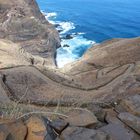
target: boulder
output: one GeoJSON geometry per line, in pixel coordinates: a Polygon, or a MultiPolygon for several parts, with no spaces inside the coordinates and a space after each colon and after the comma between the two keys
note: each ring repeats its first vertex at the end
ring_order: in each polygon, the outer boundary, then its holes
{"type": "Polygon", "coordinates": [[[30,140],[44,140],[47,134],[47,130],[43,120],[40,118],[32,116],[32,117],[29,118],[26,123],[28,130],[27,138],[25,139],[30,140]]]}
{"type": "Polygon", "coordinates": [[[65,38],[66,39],[72,39],[74,37],[70,34],[67,34],[65,38]]]}
{"type": "Polygon", "coordinates": [[[107,109],[106,112],[105,120],[108,124],[112,124],[110,123],[115,124],[121,124],[122,126],[122,123],[117,117],[118,114],[112,109],[107,109]]]}
{"type": "MultiPolygon", "coordinates": [[[[97,111],[95,111],[95,113],[94,113],[98,120],[102,122],[105,122],[106,111],[102,110],[104,109],[100,109],[97,111]]],[[[93,111],[93,112],[94,112],[94,111],[93,111]]]]}
{"type": "Polygon", "coordinates": [[[65,121],[62,119],[57,119],[53,121],[50,123],[50,125],[58,134],[62,134],[61,133],[69,124],[65,121]]]}
{"type": "Polygon", "coordinates": [[[93,113],[88,110],[84,109],[74,109],[70,110],[67,114],[68,118],[66,119],[66,123],[67,121],[70,125],[75,126],[85,127],[96,126],[96,125],[98,122],[97,118],[96,117],[93,113]]]}
{"type": "Polygon", "coordinates": [[[122,125],[118,124],[111,124],[113,123],[109,124],[99,129],[100,130],[108,134],[112,137],[113,140],[137,140],[139,139],[135,139],[134,133],[126,128],[122,125]]]}
{"type": "Polygon", "coordinates": [[[65,44],[64,43],[63,47],[71,47],[69,45],[65,44]]]}
{"type": "Polygon", "coordinates": [[[0,124],[0,140],[25,140],[27,133],[27,128],[22,121],[17,121],[13,122],[9,122],[7,123],[5,122],[0,124]]]}
{"type": "Polygon", "coordinates": [[[108,136],[108,135],[103,132],[94,130],[95,129],[90,129],[79,127],[69,127],[63,131],[59,138],[56,139],[59,140],[114,140],[112,139],[108,136]]]}
{"type": "Polygon", "coordinates": [[[120,107],[123,107],[123,109],[135,115],[138,115],[140,118],[140,95],[138,94],[134,96],[129,96],[128,98],[124,99],[120,102],[120,107]]]}
{"type": "Polygon", "coordinates": [[[124,123],[135,131],[139,134],[140,134],[140,117],[137,117],[127,112],[123,113],[120,113],[118,116],[124,123]]]}
{"type": "Polygon", "coordinates": [[[45,140],[55,140],[58,134],[58,132],[57,134],[54,128],[53,128],[51,124],[52,122],[47,118],[43,116],[42,119],[43,119],[47,129],[47,134],[45,138],[45,140]]]}
{"type": "Polygon", "coordinates": [[[0,130],[0,139],[2,140],[6,140],[8,136],[8,133],[4,132],[0,130]]]}

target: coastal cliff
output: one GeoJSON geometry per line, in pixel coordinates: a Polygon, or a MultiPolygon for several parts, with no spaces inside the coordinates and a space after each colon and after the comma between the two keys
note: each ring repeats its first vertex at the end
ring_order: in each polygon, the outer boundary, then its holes
{"type": "MultiPolygon", "coordinates": [[[[33,0],[4,0],[6,1],[1,0],[0,3],[0,38],[6,40],[11,41],[14,43],[18,44],[18,52],[15,54],[12,52],[13,55],[18,55],[20,52],[20,56],[25,58],[30,64],[40,64],[54,66],[55,64],[55,59],[54,59],[56,51],[57,48],[60,47],[60,41],[58,33],[54,27],[54,26],[49,23],[42,14],[39,9],[37,3],[33,0]]],[[[21,60],[21,65],[23,65],[22,62],[21,60]]],[[[10,48],[7,49],[10,51],[10,48]]]]}
{"type": "Polygon", "coordinates": [[[59,35],[54,26],[47,21],[40,11],[37,4],[34,0],[0,0],[0,140],[86,140],[140,140],[140,54],[140,38],[124,39],[113,39],[92,47],[84,54],[82,58],[72,63],[66,65],[64,68],[58,69],[55,64],[56,49],[60,46],[60,40],[59,35]]]}

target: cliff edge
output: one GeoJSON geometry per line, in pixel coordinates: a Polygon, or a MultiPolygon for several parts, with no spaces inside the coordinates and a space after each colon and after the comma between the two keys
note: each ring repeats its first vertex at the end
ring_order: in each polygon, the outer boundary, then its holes
{"type": "MultiPolygon", "coordinates": [[[[40,11],[36,2],[37,1],[31,0],[0,0],[0,39],[2,39],[10,41],[18,45],[18,52],[12,53],[15,56],[19,54],[20,54],[21,58],[23,55],[24,57],[31,65],[34,64],[46,65],[55,66],[55,57],[56,49],[61,46],[60,45],[60,41],[58,32],[55,30],[54,26],[49,23],[45,18],[40,11]]],[[[11,53],[12,48],[8,48],[9,52],[11,53]]],[[[2,51],[7,51],[5,46],[5,49],[2,51]]],[[[23,65],[22,61],[21,60],[21,65],[23,65]]],[[[6,41],[3,42],[6,43],[6,41]]]]}

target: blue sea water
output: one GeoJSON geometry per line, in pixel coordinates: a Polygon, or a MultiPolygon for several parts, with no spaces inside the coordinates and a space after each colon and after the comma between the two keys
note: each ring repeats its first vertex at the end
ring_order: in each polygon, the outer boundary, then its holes
{"type": "Polygon", "coordinates": [[[37,0],[39,6],[42,11],[46,16],[46,17],[51,23],[55,24],[56,28],[60,31],[60,35],[62,39],[62,47],[58,49],[57,52],[57,62],[59,67],[63,67],[66,64],[75,60],[82,56],[87,49],[93,45],[97,43],[101,43],[103,41],[114,38],[128,38],[140,36],[140,0],[37,0]],[[65,39],[65,35],[70,35],[74,37],[71,39],[65,39]],[[67,43],[70,47],[64,47],[67,43]]]}

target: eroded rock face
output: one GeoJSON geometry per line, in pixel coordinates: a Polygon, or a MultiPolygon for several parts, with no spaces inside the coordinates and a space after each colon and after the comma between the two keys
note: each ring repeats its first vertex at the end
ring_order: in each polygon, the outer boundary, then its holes
{"type": "Polygon", "coordinates": [[[60,47],[60,42],[58,33],[55,29],[45,18],[40,11],[36,2],[37,1],[31,0],[7,0],[3,1],[1,0],[0,3],[0,38],[10,40],[15,43],[19,44],[20,49],[19,52],[20,54],[21,52],[21,56],[26,54],[27,53],[28,53],[33,56],[26,56],[26,59],[29,59],[30,63],[35,64],[41,64],[46,65],[44,64],[50,65],[54,65],[55,63],[54,56],[55,58],[56,48],[60,47]],[[40,57],[42,58],[42,62],[37,62],[40,57]]]}

